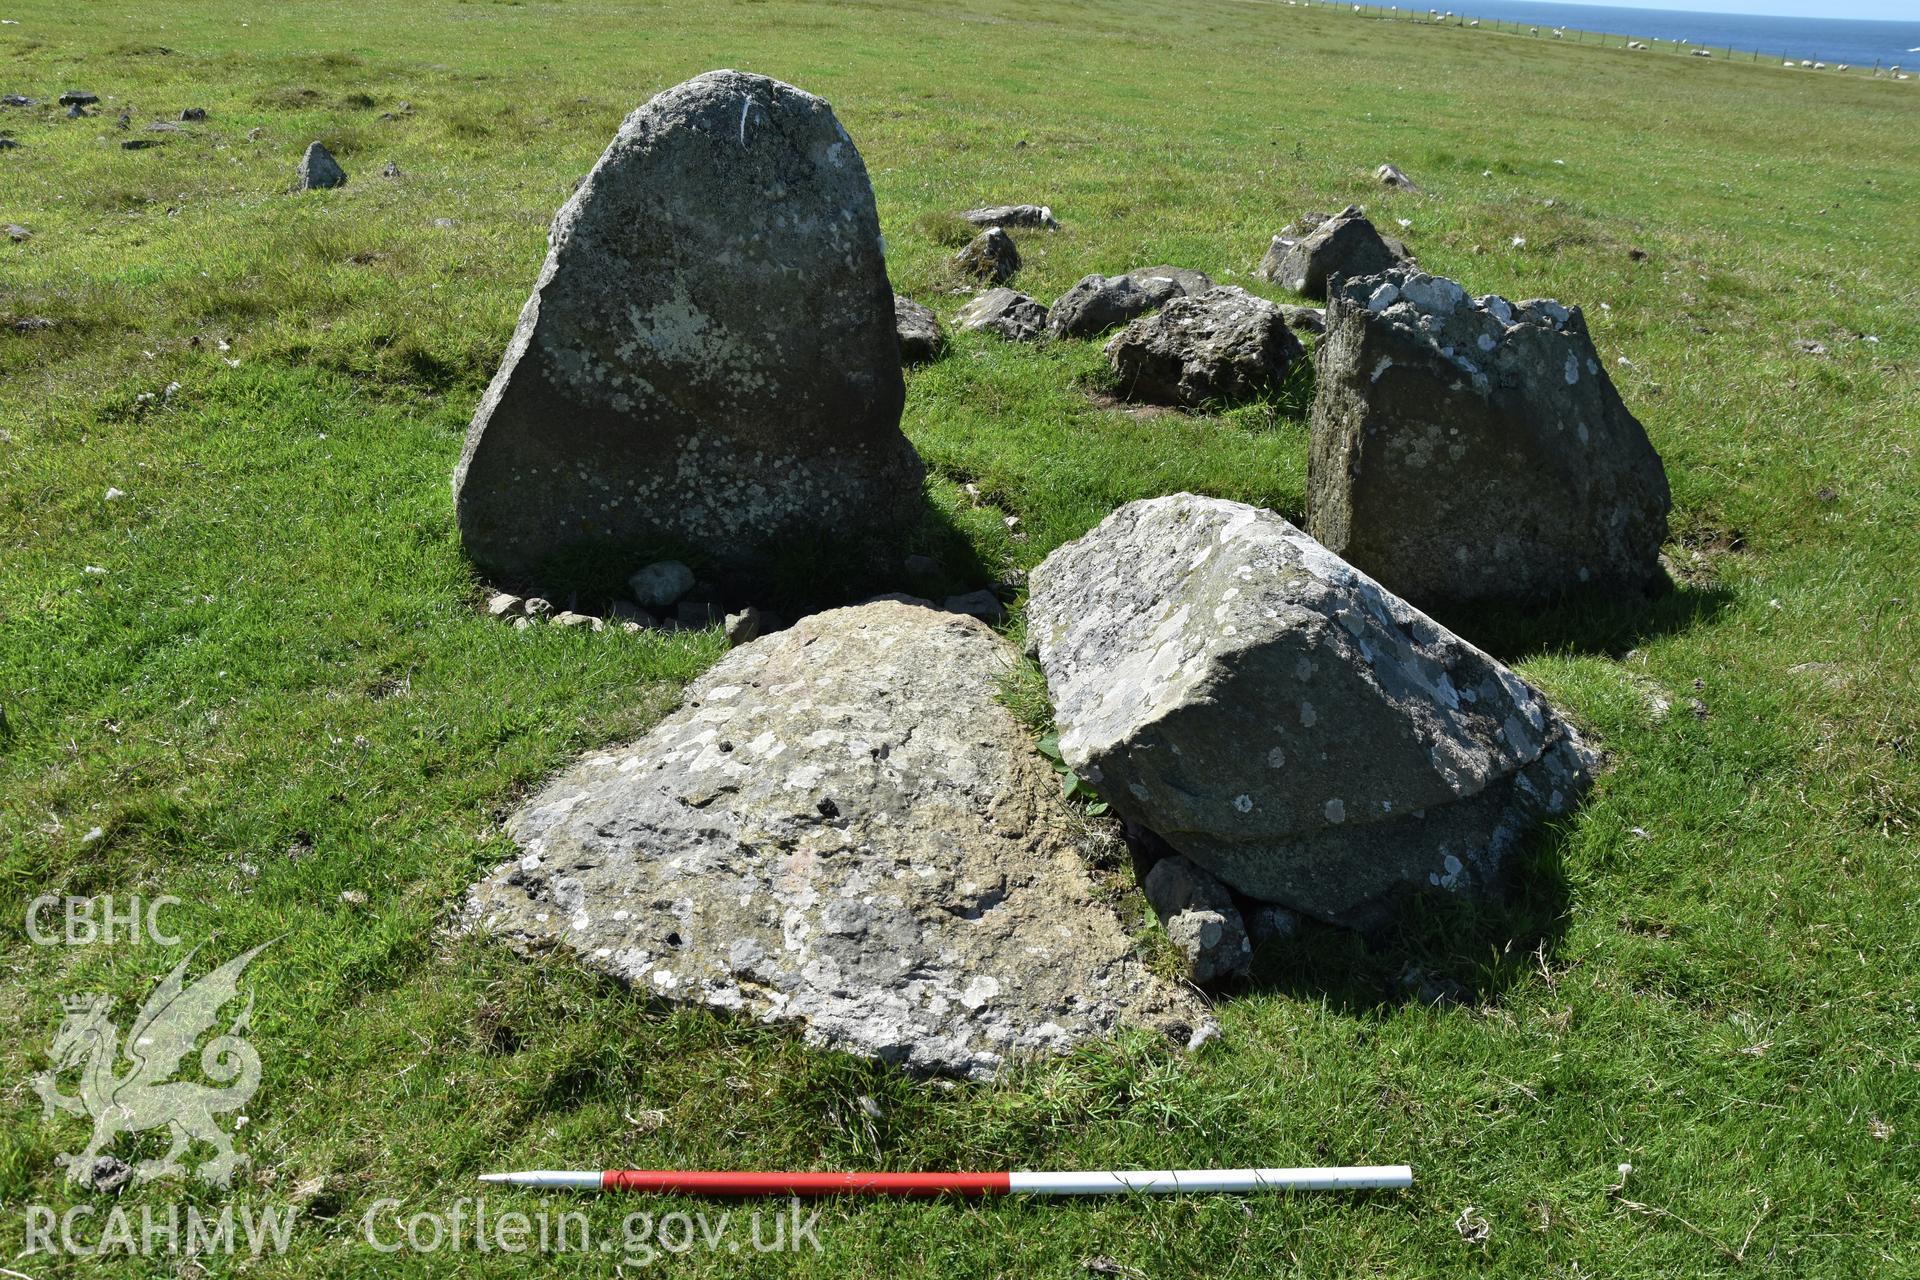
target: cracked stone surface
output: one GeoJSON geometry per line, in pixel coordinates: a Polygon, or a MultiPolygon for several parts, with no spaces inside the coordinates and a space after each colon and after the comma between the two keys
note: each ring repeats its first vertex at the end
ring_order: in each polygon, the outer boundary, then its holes
{"type": "Polygon", "coordinates": [[[1330,280],[1336,276],[1371,275],[1412,261],[1405,245],[1400,240],[1382,235],[1358,207],[1349,205],[1335,215],[1309,213],[1276,235],[1256,272],[1257,276],[1315,299],[1327,299],[1330,280]]]}
{"type": "Polygon", "coordinates": [[[1546,818],[1567,813],[1587,788],[1597,758],[1536,690],[1492,657],[1456,636],[1271,512],[1224,500],[1181,494],[1127,504],[1079,540],[1058,549],[1031,574],[1027,633],[1054,702],[1062,756],[1120,812],[1244,894],[1338,924],[1368,926],[1384,918],[1408,889],[1497,896],[1507,857],[1525,834],[1546,818]]]}
{"type": "Polygon", "coordinates": [[[1219,286],[1197,295],[1178,297],[1156,313],[1135,319],[1104,348],[1123,395],[1130,399],[1195,408],[1227,406],[1277,392],[1293,362],[1305,356],[1304,348],[1286,324],[1279,306],[1235,286],[1219,286]]]}
{"type": "Polygon", "coordinates": [[[1661,458],[1614,388],[1579,310],[1548,299],[1511,303],[1496,295],[1475,298],[1451,280],[1408,269],[1344,281],[1329,300],[1326,334],[1317,347],[1308,493],[1309,529],[1323,545],[1424,608],[1491,600],[1536,602],[1581,589],[1637,594],[1663,582],[1657,556],[1666,536],[1670,494],[1661,458]]]}
{"type": "Polygon", "coordinates": [[[1195,997],[1143,969],[1114,910],[1099,898],[1076,848],[1082,826],[1027,733],[995,696],[1015,657],[1008,643],[979,621],[891,601],[825,612],[734,650],[688,689],[684,706],[635,743],[584,757],[525,803],[507,823],[521,854],[471,889],[465,922],[529,951],[558,948],[648,994],[803,1027],[806,1040],[930,1072],[985,1079],[1010,1060],[1055,1052],[1132,1025],[1182,1036],[1209,1021],[1195,997]]]}
{"type": "Polygon", "coordinates": [[[1048,312],[1035,299],[1009,288],[1001,287],[986,291],[963,307],[954,318],[955,327],[963,331],[990,331],[1008,340],[1029,342],[1038,340],[1044,331],[1048,312]]]}
{"type": "Polygon", "coordinates": [[[502,362],[475,415],[453,480],[458,522],[465,549],[482,568],[505,577],[532,577],[553,554],[581,545],[681,544],[702,551],[717,567],[752,569],[768,549],[789,537],[883,529],[912,514],[921,499],[921,462],[898,428],[905,393],[892,299],[872,190],[859,153],[825,101],[766,76],[715,70],[663,92],[634,112],[552,224],[548,256],[502,362]]]}
{"type": "Polygon", "coordinates": [[[902,363],[908,365],[917,365],[938,359],[945,351],[947,338],[936,314],[931,308],[901,295],[895,295],[894,302],[896,327],[902,363]]]}

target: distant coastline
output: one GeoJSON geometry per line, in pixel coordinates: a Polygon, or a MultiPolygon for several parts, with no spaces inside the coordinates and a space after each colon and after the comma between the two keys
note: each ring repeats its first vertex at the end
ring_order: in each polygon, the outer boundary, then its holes
{"type": "Polygon", "coordinates": [[[1720,53],[1730,48],[1743,58],[1757,53],[1759,61],[1824,61],[1831,69],[1845,63],[1855,70],[1899,65],[1909,72],[1920,68],[1920,19],[1897,21],[1784,17],[1678,11],[1545,2],[1541,0],[1455,0],[1450,4],[1400,3],[1401,10],[1418,14],[1433,6],[1458,18],[1538,26],[1544,39],[1553,28],[1593,32],[1659,42],[1668,47],[1677,41],[1720,53]]]}

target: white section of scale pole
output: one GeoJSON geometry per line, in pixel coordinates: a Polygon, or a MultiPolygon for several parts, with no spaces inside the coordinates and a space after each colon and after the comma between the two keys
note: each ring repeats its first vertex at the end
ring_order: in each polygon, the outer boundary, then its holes
{"type": "Polygon", "coordinates": [[[480,1181],[526,1187],[564,1189],[599,1189],[603,1184],[603,1174],[598,1171],[558,1171],[545,1170],[505,1173],[480,1174],[480,1181]]]}
{"type": "Polygon", "coordinates": [[[1408,1165],[1333,1168],[1256,1168],[1252,1169],[1064,1172],[1011,1172],[1009,1191],[1049,1195],[1089,1195],[1133,1192],[1144,1193],[1212,1192],[1404,1188],[1412,1185],[1412,1170],[1408,1165]]]}

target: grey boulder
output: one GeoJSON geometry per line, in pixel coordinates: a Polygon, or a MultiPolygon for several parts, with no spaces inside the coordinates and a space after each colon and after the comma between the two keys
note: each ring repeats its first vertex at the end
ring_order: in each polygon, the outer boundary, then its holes
{"type": "Polygon", "coordinates": [[[1008,340],[1028,342],[1037,340],[1044,332],[1048,312],[1034,299],[1009,288],[1002,287],[987,291],[968,303],[954,318],[955,327],[963,331],[990,331],[1008,340]]]}
{"type": "Polygon", "coordinates": [[[310,144],[296,169],[296,188],[300,190],[326,189],[344,186],[348,180],[347,175],[324,145],[316,140],[310,144]]]}
{"type": "Polygon", "coordinates": [[[871,185],[859,153],[825,101],[765,76],[717,70],[665,91],[633,112],[549,229],[550,250],[503,360],[473,419],[453,481],[459,530],[468,554],[488,571],[519,577],[568,549],[667,543],[697,548],[719,570],[757,570],[773,547],[795,538],[877,534],[912,516],[921,501],[922,465],[899,428],[904,389],[892,301],[871,185]]]}
{"type": "Polygon", "coordinates": [[[1309,531],[1330,549],[1422,608],[1498,600],[1540,602],[1581,588],[1626,596],[1656,588],[1665,580],[1657,560],[1667,532],[1670,492],[1661,459],[1612,384],[1579,311],[1546,299],[1512,304],[1494,294],[1476,299],[1451,280],[1401,269],[1381,276],[1347,279],[1330,297],[1327,334],[1316,349],[1317,387],[1312,411],[1308,487],[1309,531]]]}
{"type": "Polygon", "coordinates": [[[964,276],[993,285],[1003,284],[1019,270],[1021,262],[1015,242],[1000,226],[992,226],[979,234],[959,251],[953,260],[956,270],[964,276]]]}
{"type": "Polygon", "coordinates": [[[463,923],[532,953],[558,949],[650,996],[800,1026],[808,1042],[896,1063],[911,1070],[986,1079],[1008,1061],[1058,1052],[1131,1026],[1183,1035],[1208,1021],[1196,998],[1152,975],[1134,955],[1126,929],[1089,880],[1073,833],[1080,827],[1048,764],[997,695],[1015,656],[1005,641],[974,619],[888,602],[824,612],[733,650],[687,689],[684,706],[635,743],[584,757],[529,800],[506,824],[520,853],[471,889],[463,923]]]}
{"type": "Polygon", "coordinates": [[[1317,337],[1324,334],[1326,325],[1326,309],[1296,305],[1281,304],[1280,309],[1285,323],[1296,334],[1317,337]]]}
{"type": "Polygon", "coordinates": [[[1326,299],[1329,280],[1334,277],[1372,275],[1413,261],[1403,242],[1382,236],[1357,206],[1349,206],[1334,215],[1309,214],[1276,235],[1255,274],[1261,278],[1316,299],[1326,299]]]}
{"type": "Polygon", "coordinates": [[[896,330],[903,364],[912,365],[930,362],[939,358],[946,348],[946,335],[935,313],[931,308],[900,295],[895,295],[894,304],[896,330]]]}
{"type": "Polygon", "coordinates": [[[1109,276],[1095,274],[1084,277],[1059,297],[1047,313],[1047,330],[1054,338],[1082,338],[1093,337],[1125,324],[1159,305],[1148,292],[1127,275],[1109,276]]]}
{"type": "Polygon", "coordinates": [[[989,206],[964,211],[958,217],[977,227],[991,227],[995,226],[1053,230],[1059,227],[1050,207],[1031,204],[989,206]]]}
{"type": "Polygon", "coordinates": [[[1176,854],[1156,861],[1142,882],[1145,894],[1183,963],[1183,977],[1196,985],[1203,986],[1247,976],[1251,966],[1252,942],[1230,890],[1217,878],[1187,858],[1176,854]]]}
{"type": "Polygon", "coordinates": [[[1154,306],[1163,306],[1180,296],[1196,296],[1214,288],[1214,281],[1204,273],[1196,270],[1165,265],[1131,269],[1126,275],[1152,298],[1154,306]]]}
{"type": "Polygon", "coordinates": [[[1277,392],[1294,361],[1304,356],[1304,349],[1287,326],[1278,306],[1234,286],[1219,286],[1197,296],[1177,298],[1159,312],[1136,319],[1110,341],[1105,350],[1124,396],[1132,399],[1197,408],[1233,404],[1277,392]]]}
{"type": "Polygon", "coordinates": [[[1382,922],[1409,889],[1498,896],[1514,846],[1542,820],[1568,812],[1588,785],[1596,758],[1539,693],[1499,662],[1434,622],[1272,512],[1224,500],[1182,494],[1124,505],[1089,534],[1056,550],[1031,574],[1027,639],[1047,677],[1064,761],[1126,816],[1242,893],[1338,924],[1366,927],[1382,922]]]}

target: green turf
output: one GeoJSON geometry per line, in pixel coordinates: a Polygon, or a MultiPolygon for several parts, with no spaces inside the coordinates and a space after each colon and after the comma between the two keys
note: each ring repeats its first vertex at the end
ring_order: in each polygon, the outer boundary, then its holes
{"type": "MultiPolygon", "coordinates": [[[[821,1213],[822,1248],[765,1260],[700,1249],[660,1264],[683,1274],[1081,1276],[1100,1257],[1149,1275],[1859,1276],[1920,1274],[1916,610],[1920,506],[1920,88],[1217,0],[934,4],[743,1],[87,6],[12,0],[0,30],[0,93],[100,92],[99,118],[0,108],[0,218],[34,234],[0,246],[0,894],[7,976],[0,1032],[0,1265],[27,1275],[511,1275],[536,1265],[494,1253],[376,1254],[359,1224],[382,1198],[443,1212],[483,1169],[600,1164],[894,1168],[1411,1162],[1419,1183],[1406,1194],[1051,1204],[837,1204],[821,1213]],[[561,963],[533,964],[443,934],[460,889],[507,852],[496,823],[518,794],[580,750],[643,729],[723,647],[717,637],[517,632],[483,619],[452,529],[448,478],[465,424],[543,255],[545,223],[633,105],[693,73],[723,65],[773,74],[829,97],[871,166],[897,287],[948,311],[944,211],[1008,199],[1050,202],[1065,228],[1022,237],[1021,287],[1047,300],[1084,273],[1172,261],[1245,285],[1270,235],[1299,212],[1363,200],[1434,268],[1477,290],[1580,302],[1620,388],[1668,462],[1682,590],[1651,610],[1465,621],[1602,741],[1613,765],[1586,809],[1544,845],[1527,902],[1501,920],[1425,920],[1371,953],[1333,936],[1261,954],[1253,989],[1219,1004],[1225,1036],[1192,1058],[1142,1038],[954,1089],[801,1048],[788,1033],[652,1007],[561,963]],[[37,893],[180,896],[169,922],[211,962],[277,937],[249,976],[265,1080],[240,1137],[255,1166],[228,1197],[160,1183],[112,1197],[69,1190],[52,1160],[86,1139],[82,1120],[44,1121],[31,1089],[70,991],[112,992],[123,1022],[185,947],[33,947],[18,925],[37,893]],[[163,1206],[186,1195],[199,1205],[301,1206],[288,1252],[255,1260],[19,1258],[28,1205],[163,1206]],[[288,194],[297,156],[317,136],[353,174],[343,191],[288,194]],[[1461,985],[1466,1003],[1426,1007],[1392,981],[1409,961],[1461,985]],[[191,105],[210,118],[144,152],[116,144],[191,105]],[[1431,194],[1385,195],[1368,174],[1391,159],[1431,194]]],[[[1104,375],[1096,343],[1029,350],[971,338],[909,381],[906,428],[930,464],[929,492],[985,571],[1028,566],[1127,499],[1190,488],[1301,513],[1306,441],[1298,404],[1141,421],[1092,402],[1104,375]]],[[[543,1274],[612,1276],[618,1254],[547,1256],[543,1274]]],[[[613,1235],[634,1201],[583,1206],[613,1235]]]]}

